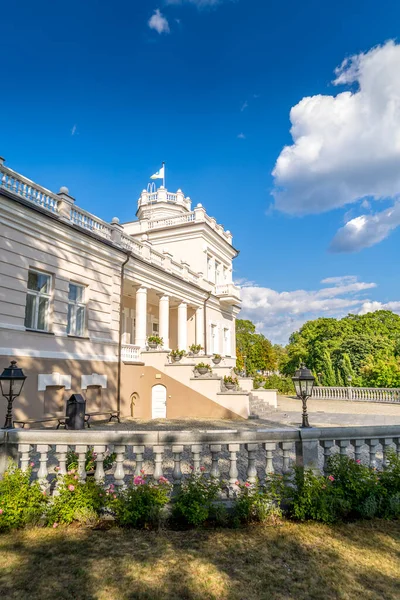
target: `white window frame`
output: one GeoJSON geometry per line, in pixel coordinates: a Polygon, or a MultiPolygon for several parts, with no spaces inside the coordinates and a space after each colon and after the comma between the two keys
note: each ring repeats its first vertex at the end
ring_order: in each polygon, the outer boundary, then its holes
{"type": "Polygon", "coordinates": [[[210,322],[209,326],[210,336],[210,342],[211,354],[215,354],[219,353],[219,329],[218,324],[214,322],[210,322]],[[213,336],[213,332],[215,332],[215,337],[213,336]]]}
{"type": "Polygon", "coordinates": [[[225,356],[230,357],[232,356],[232,350],[231,333],[231,329],[228,327],[224,327],[223,332],[223,336],[224,354],[225,356]]]}
{"type": "Polygon", "coordinates": [[[221,282],[221,264],[219,261],[215,260],[215,265],[214,269],[215,275],[214,280],[215,278],[215,284],[220,284],[221,282]]]}
{"type": "MultiPolygon", "coordinates": [[[[50,315],[50,308],[52,296],[52,274],[32,268],[28,268],[28,283],[29,281],[29,273],[36,273],[43,276],[48,277],[49,283],[49,291],[46,293],[29,289],[27,287],[27,295],[35,297],[33,316],[33,323],[28,326],[26,322],[26,313],[25,316],[25,325],[26,329],[30,329],[38,331],[49,331],[50,315]],[[43,329],[38,328],[38,322],[39,310],[40,298],[45,298],[48,300],[46,313],[45,314],[45,328],[43,329]]],[[[27,306],[27,298],[26,300],[26,308],[27,306]]]]}
{"type": "Polygon", "coordinates": [[[77,337],[86,337],[86,316],[87,312],[86,301],[86,286],[80,283],[70,281],[68,286],[72,285],[83,289],[83,301],[70,300],[69,295],[69,289],[68,292],[68,305],[67,328],[67,335],[77,337]],[[79,307],[83,308],[83,327],[82,331],[78,333],[76,330],[76,314],[79,307]],[[72,328],[68,318],[70,305],[72,309],[72,328]]]}

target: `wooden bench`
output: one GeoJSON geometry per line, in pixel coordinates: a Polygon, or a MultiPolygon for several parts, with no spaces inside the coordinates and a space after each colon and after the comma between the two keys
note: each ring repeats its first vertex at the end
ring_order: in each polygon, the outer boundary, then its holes
{"type": "Polygon", "coordinates": [[[89,423],[91,417],[94,416],[109,416],[108,422],[110,422],[115,419],[120,423],[120,411],[115,411],[109,410],[111,411],[105,411],[86,413],[85,416],[85,422],[89,428],[91,427],[90,422],[89,423]]]}
{"type": "Polygon", "coordinates": [[[55,421],[59,421],[58,422],[56,429],[60,429],[60,426],[66,428],[69,417],[63,416],[59,417],[56,416],[52,417],[46,417],[38,419],[15,420],[14,421],[14,425],[20,425],[21,428],[25,428],[25,424],[43,423],[55,421]]]}

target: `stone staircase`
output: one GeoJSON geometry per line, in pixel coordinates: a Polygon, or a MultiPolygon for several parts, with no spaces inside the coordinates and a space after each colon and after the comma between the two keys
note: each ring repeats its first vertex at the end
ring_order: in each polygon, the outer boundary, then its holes
{"type": "Polygon", "coordinates": [[[272,414],[277,412],[277,409],[275,408],[264,399],[256,395],[256,391],[251,391],[249,397],[249,408],[250,412],[249,419],[264,419],[270,417],[272,414]]]}

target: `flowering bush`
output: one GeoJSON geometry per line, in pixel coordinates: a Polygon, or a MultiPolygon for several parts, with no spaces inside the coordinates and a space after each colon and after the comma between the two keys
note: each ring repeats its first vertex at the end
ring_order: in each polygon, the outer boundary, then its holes
{"type": "MultiPolygon", "coordinates": [[[[85,460],[85,469],[87,472],[94,471],[96,467],[96,463],[97,453],[94,452],[93,447],[89,447],[86,453],[85,460]]],[[[68,451],[67,454],[66,466],[68,471],[72,469],[78,470],[78,461],[79,457],[77,452],[72,451],[68,451]]],[[[107,471],[112,468],[116,458],[116,453],[104,453],[103,467],[105,471],[107,471]]]]}
{"type": "Polygon", "coordinates": [[[44,511],[48,499],[39,486],[38,482],[31,483],[31,466],[25,472],[20,469],[14,464],[10,463],[0,483],[0,531],[5,530],[22,527],[28,524],[33,524],[38,523],[44,511]]]}
{"type": "Polygon", "coordinates": [[[213,516],[213,503],[217,498],[222,487],[220,482],[212,479],[207,479],[204,475],[204,467],[202,467],[200,473],[192,473],[187,480],[182,483],[175,501],[173,505],[172,516],[175,523],[179,525],[198,527],[213,516]]]}
{"type": "Polygon", "coordinates": [[[236,525],[243,524],[247,524],[255,521],[262,522],[270,519],[275,520],[282,517],[281,504],[285,487],[283,476],[271,474],[263,486],[258,480],[253,483],[246,482],[242,484],[238,481],[236,482],[240,490],[234,504],[233,523],[236,525]]]}
{"type": "Polygon", "coordinates": [[[106,505],[106,497],[103,488],[92,478],[87,479],[86,482],[80,482],[79,477],[75,469],[71,469],[65,476],[57,475],[57,492],[53,497],[49,505],[46,516],[48,525],[55,527],[60,523],[68,524],[75,521],[85,524],[92,524],[97,522],[100,515],[101,509],[106,505]]]}
{"type": "Polygon", "coordinates": [[[125,490],[115,492],[114,487],[111,485],[108,491],[109,505],[115,515],[116,522],[120,525],[127,527],[152,529],[159,527],[162,521],[163,508],[169,502],[171,485],[167,479],[163,477],[159,478],[157,483],[146,480],[146,476],[142,470],[140,476],[135,476],[125,490]]]}
{"type": "Polygon", "coordinates": [[[291,514],[296,518],[302,520],[311,519],[331,523],[345,519],[382,517],[387,518],[396,518],[400,516],[400,460],[393,451],[388,453],[388,464],[386,469],[380,472],[344,456],[334,455],[328,461],[329,476],[315,475],[310,471],[295,470],[295,488],[292,494],[291,514]]]}

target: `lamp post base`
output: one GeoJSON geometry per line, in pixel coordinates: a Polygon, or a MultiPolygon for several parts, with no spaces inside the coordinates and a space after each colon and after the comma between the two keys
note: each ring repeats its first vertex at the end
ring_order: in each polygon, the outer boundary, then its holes
{"type": "Polygon", "coordinates": [[[307,408],[307,397],[302,397],[302,423],[301,428],[309,428],[311,427],[309,423],[307,408]]]}

